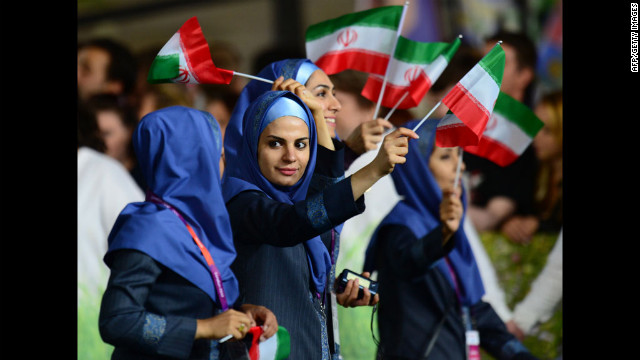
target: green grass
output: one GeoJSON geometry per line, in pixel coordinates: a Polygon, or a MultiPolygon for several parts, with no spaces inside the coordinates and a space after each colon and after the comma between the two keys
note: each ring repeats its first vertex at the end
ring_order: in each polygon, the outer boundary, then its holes
{"type": "Polygon", "coordinates": [[[91,294],[85,291],[78,299],[77,320],[77,352],[79,360],[109,360],[114,347],[103,342],[100,336],[98,326],[98,319],[100,306],[101,296],[91,294]]]}

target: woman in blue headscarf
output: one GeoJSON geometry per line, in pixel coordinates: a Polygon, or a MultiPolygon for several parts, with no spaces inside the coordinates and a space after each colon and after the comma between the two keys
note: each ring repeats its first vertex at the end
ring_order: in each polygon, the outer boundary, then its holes
{"type": "MultiPolygon", "coordinates": [[[[481,339],[480,345],[496,359],[530,359],[534,358],[507,330],[504,324],[489,304],[481,300],[484,290],[474,256],[463,229],[459,228],[464,216],[464,196],[461,192],[461,186],[454,187],[458,157],[458,148],[442,148],[435,146],[436,120],[425,122],[418,132],[420,139],[409,148],[406,165],[397,167],[391,175],[399,195],[403,197],[379,225],[373,235],[365,256],[364,270],[372,272],[377,270],[380,296],[378,326],[380,337],[378,352],[386,359],[480,359],[477,347],[470,349],[473,356],[467,357],[467,342],[481,339]]],[[[403,126],[416,127],[417,121],[410,121],[403,126]]]]}
{"type": "MultiPolygon", "coordinates": [[[[259,77],[274,81],[274,85],[258,80],[252,80],[244,88],[234,109],[225,133],[225,149],[226,167],[230,172],[225,173],[224,182],[230,174],[239,169],[237,156],[243,135],[242,121],[249,104],[261,95],[270,90],[287,90],[295,92],[308,104],[312,103],[318,105],[312,110],[315,120],[323,122],[316,127],[318,141],[316,169],[313,175],[308,190],[308,195],[319,192],[344,178],[345,148],[344,143],[339,140],[331,129],[335,127],[336,113],[341,110],[341,105],[334,95],[334,85],[324,71],[307,59],[285,59],[268,64],[258,73],[259,77]],[[303,89],[307,92],[296,92],[296,89],[303,89]]],[[[340,241],[340,233],[344,224],[340,223],[320,235],[321,240],[329,245],[329,253],[332,265],[327,278],[327,289],[322,299],[326,303],[325,312],[329,326],[329,345],[332,353],[339,354],[339,346],[333,336],[337,322],[337,304],[347,307],[362,306],[377,302],[377,297],[371,300],[367,296],[358,299],[358,290],[350,280],[344,292],[336,295],[333,291],[333,281],[336,271],[335,267],[339,253],[340,241]]]]}
{"type": "Polygon", "coordinates": [[[218,350],[217,340],[230,334],[236,339],[243,339],[250,327],[256,324],[263,325],[265,338],[272,336],[277,331],[277,322],[272,312],[261,306],[248,305],[234,306],[238,297],[238,283],[230,267],[236,256],[228,217],[221,192],[219,159],[223,148],[218,122],[208,113],[180,106],[175,106],[152,112],[143,118],[134,132],[133,144],[149,189],[146,201],[127,204],[117,219],[108,238],[109,247],[104,260],[112,272],[102,300],[99,322],[101,335],[106,342],[115,346],[112,359],[144,359],[157,358],[206,359],[217,358],[218,350]]]}
{"type": "Polygon", "coordinates": [[[259,96],[247,109],[243,118],[242,137],[237,152],[237,162],[226,168],[223,192],[229,214],[238,256],[232,267],[240,285],[240,298],[245,302],[263,305],[272,310],[278,319],[278,323],[287,329],[291,336],[291,359],[330,359],[330,353],[324,295],[332,265],[330,254],[331,242],[319,236],[364,210],[364,192],[380,178],[390,172],[397,163],[403,162],[409,137],[416,137],[411,130],[401,128],[384,139],[385,144],[374,161],[356,174],[331,184],[317,193],[308,193],[313,178],[319,173],[318,155],[323,150],[319,139],[326,131],[317,132],[316,127],[326,126],[318,111],[320,107],[317,103],[304,98],[304,87],[298,84],[293,91],[269,91],[259,96]],[[311,109],[304,102],[309,102],[311,109]]]}

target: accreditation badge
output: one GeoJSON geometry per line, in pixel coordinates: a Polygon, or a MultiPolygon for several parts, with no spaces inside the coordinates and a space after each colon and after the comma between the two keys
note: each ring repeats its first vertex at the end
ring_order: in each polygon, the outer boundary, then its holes
{"type": "Polygon", "coordinates": [[[481,360],[479,345],[480,343],[479,334],[477,330],[469,330],[465,332],[467,355],[467,360],[481,360]]]}

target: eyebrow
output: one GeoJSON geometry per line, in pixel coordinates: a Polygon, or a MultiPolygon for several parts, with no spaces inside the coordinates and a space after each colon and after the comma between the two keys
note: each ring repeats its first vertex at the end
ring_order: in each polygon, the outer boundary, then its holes
{"type": "MultiPolygon", "coordinates": [[[[273,138],[273,139],[281,141],[286,142],[286,139],[273,135],[267,135],[268,138],[273,138]]],[[[309,137],[303,137],[301,138],[295,139],[295,141],[309,140],[309,137]]]]}
{"type": "Polygon", "coordinates": [[[316,86],[312,89],[314,90],[318,88],[324,88],[328,90],[329,90],[333,89],[328,85],[324,84],[320,84],[316,86]]]}

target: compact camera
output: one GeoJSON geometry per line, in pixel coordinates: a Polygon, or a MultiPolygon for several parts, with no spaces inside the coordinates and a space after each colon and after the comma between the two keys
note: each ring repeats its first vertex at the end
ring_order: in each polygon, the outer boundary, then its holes
{"type": "Polygon", "coordinates": [[[378,290],[378,282],[372,280],[364,277],[348,269],[344,269],[337,279],[336,284],[336,293],[340,293],[344,292],[346,285],[348,281],[354,279],[358,279],[359,287],[359,291],[357,299],[361,299],[364,297],[364,293],[363,289],[368,288],[371,294],[371,300],[377,294],[378,290]]]}

